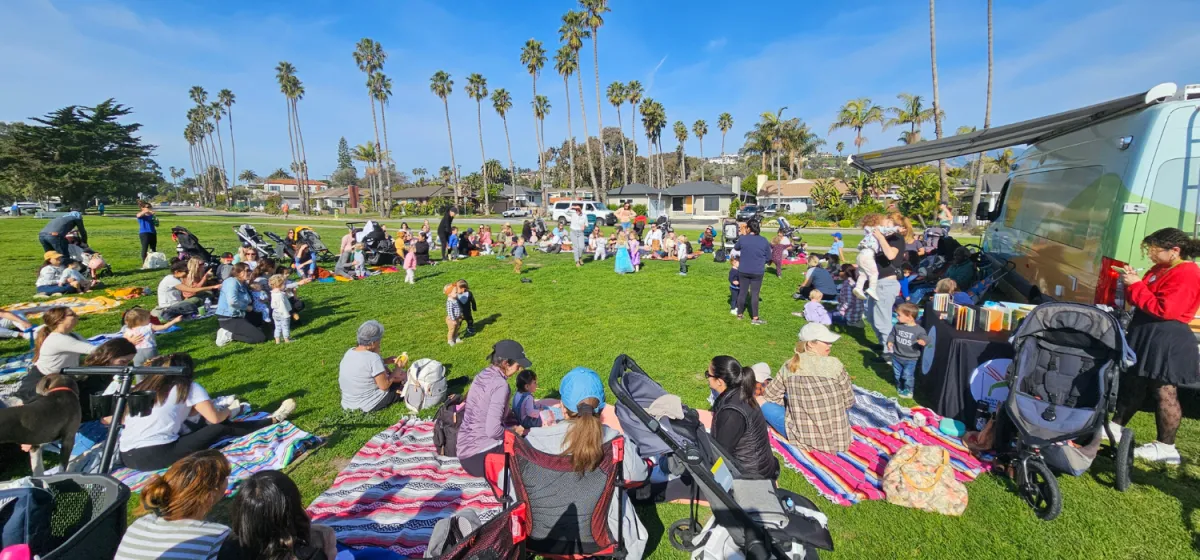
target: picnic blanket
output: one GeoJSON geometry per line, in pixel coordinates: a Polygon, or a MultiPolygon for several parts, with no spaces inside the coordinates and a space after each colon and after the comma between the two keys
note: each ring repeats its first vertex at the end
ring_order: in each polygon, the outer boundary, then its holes
{"type": "MultiPolygon", "coordinates": [[[[217,445],[231,465],[231,473],[226,490],[227,495],[233,494],[241,482],[258,472],[269,470],[282,470],[307,451],[320,445],[323,440],[300,429],[287,421],[266,427],[247,435],[217,445]]],[[[130,487],[132,492],[140,492],[154,474],[163,474],[165,470],[153,472],[137,471],[123,466],[114,470],[111,475],[130,487]]]]}
{"type": "Polygon", "coordinates": [[[28,319],[37,319],[48,310],[54,307],[67,307],[73,310],[77,315],[106,312],[120,306],[121,302],[114,298],[102,296],[90,297],[92,298],[78,297],[64,297],[56,299],[12,304],[3,308],[6,311],[19,312],[28,319]]]}
{"type": "Polygon", "coordinates": [[[339,473],[332,486],[318,497],[307,509],[313,522],[332,527],[340,543],[353,549],[382,548],[398,557],[421,557],[428,543],[433,525],[440,519],[464,510],[474,510],[485,522],[497,513],[500,505],[486,481],[469,475],[461,468],[457,458],[438,456],[433,444],[433,421],[405,418],[373,437],[351,460],[348,466],[339,473]]]}
{"type": "Polygon", "coordinates": [[[956,478],[961,482],[973,481],[984,469],[983,464],[971,455],[960,439],[942,434],[936,429],[936,421],[922,427],[914,424],[911,410],[900,407],[895,401],[882,395],[855,387],[855,404],[849,412],[854,437],[847,452],[833,453],[803,450],[782,438],[772,430],[770,436],[772,448],[781,456],[786,467],[799,473],[814,486],[821,495],[838,505],[849,506],[864,500],[878,500],[886,498],[882,488],[882,477],[886,466],[892,455],[906,444],[913,443],[940,447],[948,451],[956,478]],[[889,424],[883,424],[894,417],[898,420],[889,424]]]}

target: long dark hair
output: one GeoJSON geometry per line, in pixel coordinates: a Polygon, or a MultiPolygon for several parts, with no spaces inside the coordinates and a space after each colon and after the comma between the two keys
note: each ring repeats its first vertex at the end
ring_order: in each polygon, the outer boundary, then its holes
{"type": "Polygon", "coordinates": [[[748,231],[753,235],[760,235],[761,227],[761,223],[756,219],[750,219],[746,224],[748,231]]]}
{"type": "Polygon", "coordinates": [[[1179,248],[1181,259],[1192,260],[1200,256],[1200,240],[1194,239],[1182,230],[1175,228],[1165,228],[1154,232],[1143,239],[1142,244],[1143,248],[1151,247],[1163,249],[1179,248]]]}
{"type": "Polygon", "coordinates": [[[107,341],[99,346],[90,354],[86,358],[84,364],[87,366],[108,366],[113,364],[117,359],[129,356],[134,356],[137,350],[134,344],[123,337],[119,337],[107,341]]]}
{"type": "Polygon", "coordinates": [[[249,557],[271,560],[289,560],[296,557],[294,552],[297,546],[308,545],[311,524],[303,506],[300,493],[295,483],[281,471],[272,470],[256,473],[243,482],[232,504],[231,523],[232,532],[249,557]]]}
{"type": "Polygon", "coordinates": [[[756,388],[756,380],[753,370],[748,367],[743,367],[735,358],[725,355],[713,357],[711,364],[711,376],[722,381],[726,384],[728,390],[740,390],[743,400],[754,407],[758,406],[755,396],[756,388]]]}
{"type": "Polygon", "coordinates": [[[184,367],[184,375],[150,375],[135,386],[134,391],[151,391],[155,393],[155,400],[156,406],[165,404],[172,388],[176,389],[176,403],[182,403],[188,398],[194,375],[194,362],[188,353],[176,353],[167,355],[154,357],[146,362],[146,367],[184,367]]]}

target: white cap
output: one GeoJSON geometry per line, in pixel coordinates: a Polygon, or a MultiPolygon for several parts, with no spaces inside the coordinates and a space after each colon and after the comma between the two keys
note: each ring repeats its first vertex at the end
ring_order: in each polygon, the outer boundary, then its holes
{"type": "Polygon", "coordinates": [[[761,383],[771,379],[771,370],[769,365],[763,361],[750,366],[754,373],[756,382],[761,383]]]}
{"type": "Polygon", "coordinates": [[[833,333],[825,325],[818,323],[808,323],[802,327],[799,333],[799,340],[806,342],[819,341],[831,344],[840,339],[840,335],[833,333]]]}

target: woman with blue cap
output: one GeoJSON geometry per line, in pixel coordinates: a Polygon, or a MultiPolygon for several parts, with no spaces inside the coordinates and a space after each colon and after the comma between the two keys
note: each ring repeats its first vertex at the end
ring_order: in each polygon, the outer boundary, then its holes
{"type": "MultiPolygon", "coordinates": [[[[598,468],[604,452],[604,445],[622,434],[602,423],[600,415],[605,406],[605,392],[603,382],[595,371],[582,367],[575,367],[562,379],[559,390],[563,404],[567,411],[567,420],[547,427],[531,428],[525,438],[534,449],[546,453],[571,456],[574,470],[580,473],[587,473],[598,468]]],[[[624,523],[623,532],[628,560],[639,560],[643,554],[648,535],[627,495],[624,519],[619,518],[619,505],[615,499],[609,504],[608,525],[611,534],[617,535],[618,522],[624,523]]],[[[641,459],[635,443],[626,438],[622,465],[624,478],[628,481],[644,481],[648,476],[646,463],[641,459]]]]}

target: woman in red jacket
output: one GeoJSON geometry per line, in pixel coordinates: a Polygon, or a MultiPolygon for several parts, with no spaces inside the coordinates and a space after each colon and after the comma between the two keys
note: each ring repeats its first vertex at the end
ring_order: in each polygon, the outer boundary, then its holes
{"type": "Polygon", "coordinates": [[[1114,422],[1123,427],[1140,408],[1149,393],[1157,403],[1156,413],[1157,440],[1135,448],[1135,456],[1145,460],[1176,464],[1180,463],[1180,455],[1175,446],[1175,437],[1183,414],[1177,396],[1177,386],[1200,382],[1200,354],[1197,350],[1197,341],[1189,326],[1200,307],[1200,266],[1191,260],[1200,255],[1200,243],[1179,229],[1167,228],[1155,232],[1143,240],[1142,247],[1154,265],[1141,279],[1131,267],[1126,266],[1123,275],[1128,300],[1136,309],[1128,334],[1128,342],[1137,355],[1137,364],[1123,377],[1114,422]]]}

